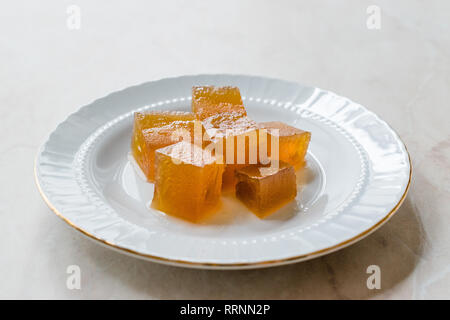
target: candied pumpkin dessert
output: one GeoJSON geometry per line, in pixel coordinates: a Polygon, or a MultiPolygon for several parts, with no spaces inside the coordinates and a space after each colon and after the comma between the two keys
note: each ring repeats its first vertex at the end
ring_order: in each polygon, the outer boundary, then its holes
{"type": "Polygon", "coordinates": [[[152,207],[171,215],[193,222],[197,222],[203,219],[218,209],[220,204],[220,200],[223,168],[223,164],[217,164],[214,156],[209,152],[199,146],[183,141],[157,150],[155,158],[155,187],[152,207]]]}
{"type": "Polygon", "coordinates": [[[224,87],[206,86],[198,86],[192,88],[192,104],[191,106],[192,110],[196,115],[198,119],[203,120],[218,113],[229,112],[237,112],[245,116],[247,115],[242,100],[239,89],[235,87],[228,86],[224,87]]]}
{"type": "Polygon", "coordinates": [[[260,129],[266,129],[268,134],[267,137],[267,152],[271,158],[286,162],[292,165],[296,170],[305,165],[305,158],[311,137],[311,133],[291,126],[282,122],[274,121],[272,122],[267,122],[259,123],[258,125],[260,129]],[[276,150],[272,150],[272,139],[278,138],[278,156],[276,150]]]}
{"type": "Polygon", "coordinates": [[[223,179],[223,189],[228,190],[233,188],[235,184],[235,170],[250,164],[256,164],[258,161],[258,128],[257,124],[246,116],[239,112],[225,112],[216,114],[205,119],[202,122],[207,134],[211,139],[215,147],[215,155],[219,161],[226,164],[223,179]]]}
{"type": "Polygon", "coordinates": [[[236,177],[237,181],[236,188],[236,197],[240,200],[256,215],[260,218],[264,218],[294,199],[297,195],[297,191],[295,171],[293,167],[285,162],[279,161],[279,167],[272,167],[269,165],[252,165],[236,170],[236,177]]]}
{"type": "Polygon", "coordinates": [[[268,216],[295,199],[297,192],[296,170],[304,166],[307,150],[311,137],[311,133],[277,121],[258,123],[248,118],[239,89],[235,87],[196,86],[192,88],[191,112],[167,111],[135,112],[131,147],[132,155],[150,182],[154,182],[154,193],[151,207],[172,216],[192,222],[203,222],[221,207],[221,193],[227,191],[233,191],[238,199],[242,202],[257,216],[262,219],[268,216]]]}
{"type": "Polygon", "coordinates": [[[188,140],[193,141],[194,137],[194,131],[202,128],[201,122],[197,121],[194,114],[189,112],[169,111],[152,111],[148,112],[137,112],[134,116],[134,121],[132,141],[131,145],[132,155],[146,176],[149,182],[154,180],[154,164],[155,150],[173,144],[182,140],[188,140]]]}

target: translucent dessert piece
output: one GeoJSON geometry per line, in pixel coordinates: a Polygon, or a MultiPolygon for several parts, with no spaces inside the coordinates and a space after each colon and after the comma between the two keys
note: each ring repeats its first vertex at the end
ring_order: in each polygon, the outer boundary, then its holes
{"type": "Polygon", "coordinates": [[[247,115],[242,100],[239,89],[236,87],[226,86],[228,87],[200,86],[192,88],[192,110],[196,115],[198,119],[203,120],[218,113],[229,112],[237,112],[245,116],[247,115]]]}
{"type": "Polygon", "coordinates": [[[137,112],[134,116],[134,123],[132,141],[131,146],[132,154],[149,181],[154,181],[154,162],[155,150],[183,140],[193,141],[195,130],[203,130],[200,122],[196,120],[195,115],[189,112],[165,111],[167,112],[157,111],[143,113],[137,112]]]}
{"type": "Polygon", "coordinates": [[[302,167],[305,163],[305,157],[311,137],[311,133],[288,125],[282,122],[273,121],[275,122],[267,122],[259,123],[258,125],[260,129],[266,129],[268,134],[267,137],[267,147],[268,153],[272,159],[278,159],[292,165],[296,170],[302,167]],[[278,157],[276,150],[272,150],[272,141],[273,137],[278,137],[278,157]]]}
{"type": "Polygon", "coordinates": [[[273,168],[267,165],[252,165],[236,170],[236,177],[237,181],[236,188],[236,196],[254,213],[260,218],[264,218],[294,199],[297,193],[295,170],[291,165],[280,161],[279,168],[273,168]]]}
{"type": "Polygon", "coordinates": [[[157,150],[156,153],[155,187],[152,207],[171,215],[193,222],[197,222],[203,219],[218,209],[220,202],[221,189],[223,169],[223,164],[217,164],[214,156],[209,152],[196,145],[183,141],[157,150]]]}
{"type": "Polygon", "coordinates": [[[256,164],[258,160],[258,125],[240,112],[223,112],[225,113],[216,114],[203,120],[202,122],[207,134],[212,140],[215,146],[215,154],[218,160],[226,164],[223,179],[223,190],[231,190],[235,184],[235,170],[250,164],[256,164]]]}

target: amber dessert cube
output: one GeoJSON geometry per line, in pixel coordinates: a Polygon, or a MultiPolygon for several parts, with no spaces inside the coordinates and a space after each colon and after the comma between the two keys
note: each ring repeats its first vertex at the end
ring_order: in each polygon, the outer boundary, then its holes
{"type": "Polygon", "coordinates": [[[204,86],[198,86],[192,88],[192,105],[191,103],[192,110],[196,115],[198,119],[203,120],[218,113],[231,112],[237,112],[245,116],[247,115],[242,100],[239,89],[235,87],[228,86],[224,87],[204,86]]]}
{"type": "Polygon", "coordinates": [[[268,165],[252,165],[236,170],[236,177],[237,181],[236,188],[236,196],[256,215],[260,218],[264,218],[277,210],[295,198],[297,193],[295,170],[291,165],[280,161],[278,167],[272,167],[268,165]]]}
{"type": "Polygon", "coordinates": [[[132,155],[146,176],[149,182],[154,180],[154,164],[155,150],[175,143],[184,140],[188,140],[193,141],[194,137],[194,131],[199,128],[203,130],[200,122],[196,120],[195,115],[189,112],[169,111],[153,111],[151,112],[137,112],[134,116],[134,121],[132,141],[131,145],[132,155]]]}
{"type": "MultiPolygon", "coordinates": [[[[264,122],[258,124],[259,128],[267,130],[267,152],[272,159],[286,162],[293,166],[296,170],[304,166],[305,162],[305,158],[311,137],[311,133],[291,126],[281,122],[273,121],[275,122],[264,122]],[[278,153],[276,150],[272,150],[272,139],[278,138],[278,153]]],[[[276,143],[273,145],[276,147],[276,143]]]]}
{"type": "Polygon", "coordinates": [[[215,146],[215,154],[218,160],[226,164],[223,179],[223,190],[231,190],[235,184],[235,170],[250,164],[256,164],[258,161],[258,128],[257,123],[238,112],[226,112],[214,115],[203,120],[202,122],[207,134],[212,140],[215,146]]]}
{"type": "Polygon", "coordinates": [[[155,187],[152,207],[168,214],[174,216],[193,222],[199,222],[217,210],[220,206],[220,200],[223,168],[223,164],[217,164],[214,156],[209,152],[196,145],[183,141],[157,150],[155,161],[155,187]]]}

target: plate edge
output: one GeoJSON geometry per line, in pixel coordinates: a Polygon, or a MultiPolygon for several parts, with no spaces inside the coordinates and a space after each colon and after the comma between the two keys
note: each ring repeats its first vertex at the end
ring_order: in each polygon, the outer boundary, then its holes
{"type": "Polygon", "coordinates": [[[184,267],[202,269],[225,270],[251,269],[272,267],[304,261],[319,257],[323,255],[337,251],[346,247],[366,237],[375,231],[387,222],[397,211],[405,200],[411,184],[412,176],[412,164],[411,157],[407,148],[403,141],[393,128],[383,120],[387,125],[397,136],[403,145],[409,160],[409,178],[404,192],[398,203],[389,211],[390,212],[374,225],[357,235],[338,244],[319,250],[309,253],[284,259],[270,260],[246,263],[219,263],[197,262],[165,258],[142,253],[126,248],[122,247],[99,238],[80,228],[68,219],[63,216],[51,203],[43,191],[39,181],[37,170],[37,161],[45,143],[39,149],[34,162],[34,178],[39,192],[44,201],[51,210],[60,218],[70,226],[85,236],[103,245],[125,254],[142,259],[154,262],[180,267],[184,267]]]}

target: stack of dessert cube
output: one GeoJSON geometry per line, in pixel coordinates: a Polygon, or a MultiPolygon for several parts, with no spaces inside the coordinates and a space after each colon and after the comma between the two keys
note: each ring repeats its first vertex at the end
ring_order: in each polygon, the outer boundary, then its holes
{"type": "Polygon", "coordinates": [[[248,117],[238,87],[229,87],[200,86],[192,88],[192,112],[168,111],[135,112],[131,149],[133,157],[149,181],[155,184],[152,207],[170,215],[193,222],[204,221],[220,208],[222,192],[234,192],[237,198],[260,218],[264,218],[294,199],[297,195],[296,172],[305,166],[305,157],[311,136],[310,133],[277,121],[257,123],[248,117]]]}

